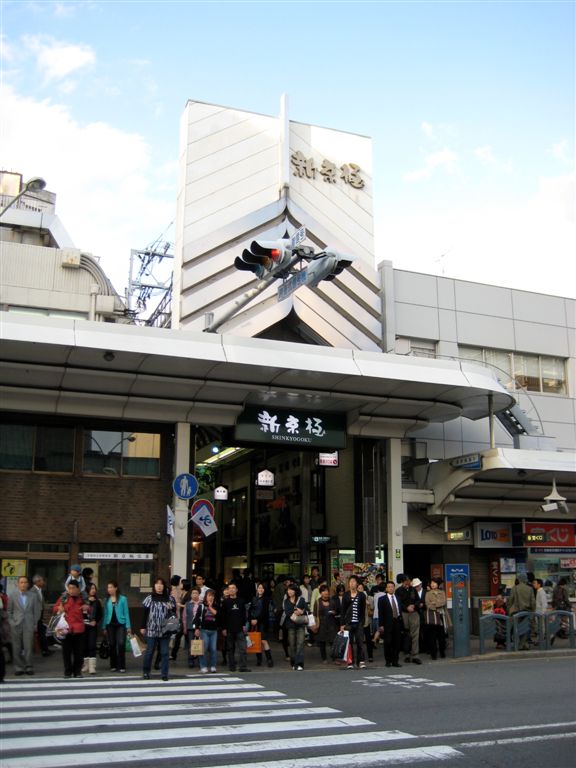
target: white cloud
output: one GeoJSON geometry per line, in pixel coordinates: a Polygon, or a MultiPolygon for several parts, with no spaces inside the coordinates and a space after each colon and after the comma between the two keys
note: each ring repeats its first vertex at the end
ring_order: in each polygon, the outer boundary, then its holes
{"type": "Polygon", "coordinates": [[[421,129],[424,134],[429,138],[431,139],[435,138],[434,127],[429,123],[425,121],[423,121],[421,125],[421,129]]]}
{"type": "Polygon", "coordinates": [[[126,286],[130,249],[144,247],[157,238],[173,220],[175,211],[177,164],[169,165],[175,183],[170,187],[165,167],[157,168],[153,165],[150,148],[142,136],[121,131],[104,122],[82,125],[75,121],[65,107],[20,96],[9,86],[5,86],[3,94],[4,112],[0,150],[0,167],[20,172],[26,177],[41,176],[47,180],[49,190],[58,194],[56,211],[77,246],[100,257],[102,266],[120,292],[126,286]]]}
{"type": "Polygon", "coordinates": [[[404,210],[389,208],[375,218],[377,225],[377,260],[390,259],[397,268],[510,287],[529,291],[576,297],[576,224],[574,220],[575,177],[571,175],[541,179],[537,193],[523,201],[500,202],[481,206],[464,202],[447,203],[440,207],[434,198],[404,210]]]}
{"type": "Polygon", "coordinates": [[[554,159],[559,160],[563,162],[570,162],[570,155],[568,141],[565,139],[554,144],[549,148],[547,150],[547,154],[551,155],[554,159]]]}
{"type": "Polygon", "coordinates": [[[80,70],[95,64],[96,57],[93,51],[89,46],[60,42],[48,37],[41,35],[32,36],[27,34],[23,39],[24,45],[36,55],[37,68],[43,73],[45,82],[63,79],[80,70]]]}
{"type": "Polygon", "coordinates": [[[403,178],[405,182],[414,182],[429,179],[435,172],[440,170],[449,175],[455,175],[459,173],[458,155],[447,147],[436,152],[429,154],[425,159],[423,167],[404,174],[403,178]]]}
{"type": "Polygon", "coordinates": [[[496,157],[491,146],[485,145],[486,146],[478,147],[473,150],[473,154],[485,165],[510,173],[512,170],[512,164],[510,160],[503,161],[496,157]]]}

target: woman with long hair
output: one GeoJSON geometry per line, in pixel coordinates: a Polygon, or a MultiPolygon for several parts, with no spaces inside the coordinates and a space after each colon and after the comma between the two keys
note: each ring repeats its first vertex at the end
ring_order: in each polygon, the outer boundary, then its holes
{"type": "Polygon", "coordinates": [[[103,629],[107,634],[110,651],[110,671],[124,673],[126,669],[126,654],[125,650],[127,634],[132,636],[128,604],[126,597],[122,594],[116,581],[112,580],[108,582],[107,589],[108,596],[105,602],[104,609],[103,629]]]}
{"type": "Polygon", "coordinates": [[[304,650],[305,628],[306,600],[301,596],[299,587],[295,584],[291,582],[286,589],[286,595],[283,602],[283,615],[284,625],[287,629],[289,653],[292,669],[299,671],[304,670],[304,650]]]}
{"type": "Polygon", "coordinates": [[[87,672],[91,675],[96,675],[96,650],[98,631],[98,627],[103,615],[102,605],[98,597],[96,584],[91,582],[87,584],[87,598],[86,602],[88,607],[84,620],[85,627],[84,640],[84,666],[81,672],[87,672]]]}
{"type": "Polygon", "coordinates": [[[216,673],[217,655],[218,615],[218,608],[215,601],[216,595],[214,590],[209,589],[205,592],[204,601],[199,606],[192,620],[192,631],[189,627],[189,634],[201,639],[203,643],[203,653],[200,657],[200,672],[205,673],[209,672],[216,673]]]}
{"type": "Polygon", "coordinates": [[[322,662],[328,663],[327,646],[329,651],[330,650],[339,628],[335,614],[335,607],[329,591],[328,585],[324,583],[319,586],[319,595],[314,607],[314,613],[318,628],[316,635],[316,644],[319,649],[322,662]]]}
{"type": "MultiPolygon", "coordinates": [[[[262,633],[262,647],[266,656],[268,667],[273,667],[273,662],[269,642],[264,636],[268,634],[270,613],[269,609],[270,599],[266,591],[265,585],[261,582],[257,582],[256,587],[256,594],[251,601],[248,608],[249,631],[262,633]]],[[[257,666],[262,666],[262,652],[256,654],[257,662],[257,666]]]]}
{"type": "Polygon", "coordinates": [[[170,634],[166,632],[166,623],[169,616],[176,615],[176,600],[170,595],[168,586],[165,580],[161,578],[157,578],[154,583],[152,593],[147,596],[142,604],[144,611],[141,632],[146,641],[146,649],[143,660],[143,679],[150,679],[150,673],[155,649],[159,646],[161,658],[161,679],[167,682],[169,671],[169,650],[170,634]]]}

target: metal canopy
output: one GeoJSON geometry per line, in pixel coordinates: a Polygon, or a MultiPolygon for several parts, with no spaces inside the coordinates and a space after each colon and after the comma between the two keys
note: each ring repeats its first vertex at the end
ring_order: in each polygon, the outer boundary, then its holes
{"type": "Polygon", "coordinates": [[[0,313],[2,407],[11,410],[171,422],[177,421],[226,426],[234,424],[237,415],[248,403],[347,413],[349,433],[373,436],[398,436],[431,422],[442,422],[462,416],[475,420],[488,415],[490,394],[495,412],[513,405],[515,399],[499,384],[489,369],[470,364],[257,339],[174,330],[0,313]]]}
{"type": "Polygon", "coordinates": [[[453,468],[449,460],[435,463],[426,467],[419,467],[416,474],[422,479],[427,474],[427,486],[433,490],[434,500],[430,507],[430,513],[461,516],[477,515],[487,517],[546,517],[541,508],[545,496],[550,493],[554,479],[559,493],[567,499],[568,514],[556,513],[550,518],[576,520],[576,453],[565,451],[542,451],[496,448],[480,452],[482,469],[453,468]]]}

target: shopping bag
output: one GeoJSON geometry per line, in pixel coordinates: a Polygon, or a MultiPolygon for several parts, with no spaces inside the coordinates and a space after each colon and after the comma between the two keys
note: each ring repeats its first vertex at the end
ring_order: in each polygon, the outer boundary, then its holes
{"type": "Polygon", "coordinates": [[[349,645],[349,634],[347,630],[343,630],[337,634],[333,642],[331,655],[334,660],[339,661],[346,661],[346,657],[349,645]]]}
{"type": "Polygon", "coordinates": [[[308,616],[308,629],[314,632],[318,630],[317,621],[316,623],[316,618],[313,613],[309,613],[308,616]]]}
{"type": "Polygon", "coordinates": [[[202,656],[204,653],[203,643],[202,639],[198,638],[193,638],[190,644],[190,656],[202,656]]]}
{"type": "Polygon", "coordinates": [[[55,634],[56,627],[60,619],[60,614],[54,614],[50,619],[46,628],[46,635],[50,637],[54,636],[55,634]]]}
{"type": "Polygon", "coordinates": [[[70,628],[64,614],[60,614],[59,619],[56,625],[54,632],[54,636],[58,639],[62,639],[68,635],[70,628]]]}
{"type": "Polygon", "coordinates": [[[252,654],[262,653],[262,638],[260,632],[247,632],[247,653],[252,654]]]}
{"type": "Polygon", "coordinates": [[[134,657],[138,657],[142,656],[142,650],[139,643],[137,637],[133,636],[129,638],[130,647],[134,657]]]}

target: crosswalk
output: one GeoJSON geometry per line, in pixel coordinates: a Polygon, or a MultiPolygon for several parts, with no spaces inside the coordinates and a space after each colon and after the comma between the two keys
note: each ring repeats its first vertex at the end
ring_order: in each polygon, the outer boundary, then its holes
{"type": "Polygon", "coordinates": [[[67,768],[96,765],[140,766],[149,763],[208,768],[336,768],[343,765],[352,768],[448,760],[463,754],[449,746],[437,745],[412,746],[415,735],[400,730],[383,730],[364,717],[348,716],[333,706],[316,706],[306,698],[296,698],[229,674],[180,678],[165,682],[128,677],[75,680],[47,679],[4,684],[0,692],[2,739],[2,768],[67,768]]]}

